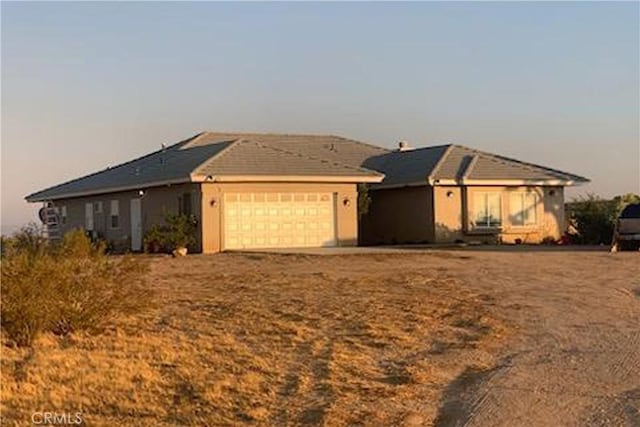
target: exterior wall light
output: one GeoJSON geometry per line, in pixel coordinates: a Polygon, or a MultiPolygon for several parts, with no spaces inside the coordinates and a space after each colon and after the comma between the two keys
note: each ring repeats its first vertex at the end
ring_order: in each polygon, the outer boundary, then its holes
{"type": "Polygon", "coordinates": [[[215,198],[211,198],[209,203],[211,207],[215,207],[217,203],[217,200],[215,198]]]}
{"type": "Polygon", "coordinates": [[[447,198],[453,198],[454,194],[453,191],[448,191],[446,194],[447,198]]]}
{"type": "Polygon", "coordinates": [[[342,202],[345,207],[349,207],[351,204],[351,200],[347,197],[345,197],[342,202]]]}

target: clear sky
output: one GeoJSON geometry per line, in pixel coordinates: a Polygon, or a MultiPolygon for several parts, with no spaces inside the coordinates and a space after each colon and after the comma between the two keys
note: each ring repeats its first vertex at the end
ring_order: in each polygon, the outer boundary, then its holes
{"type": "Polygon", "coordinates": [[[134,158],[204,130],[324,133],[339,134],[390,147],[402,138],[417,146],[454,142],[588,176],[594,183],[570,191],[570,196],[591,191],[606,197],[625,192],[640,192],[640,63],[640,3],[555,3],[125,3],[2,3],[2,231],[36,218],[37,206],[24,203],[25,194],[134,158]]]}

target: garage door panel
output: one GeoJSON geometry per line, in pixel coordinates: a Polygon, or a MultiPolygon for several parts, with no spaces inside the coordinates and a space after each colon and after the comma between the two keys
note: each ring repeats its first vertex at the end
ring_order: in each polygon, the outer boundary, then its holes
{"type": "Polygon", "coordinates": [[[332,193],[226,193],[224,199],[223,217],[224,225],[224,249],[231,249],[279,247],[306,247],[335,246],[337,242],[335,234],[335,203],[332,193]]]}

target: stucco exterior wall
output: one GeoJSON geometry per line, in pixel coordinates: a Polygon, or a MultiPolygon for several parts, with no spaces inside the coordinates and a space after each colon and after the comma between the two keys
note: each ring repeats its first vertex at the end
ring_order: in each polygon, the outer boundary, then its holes
{"type": "MultiPolygon", "coordinates": [[[[371,202],[368,214],[358,224],[357,209],[357,188],[356,184],[315,183],[204,183],[200,184],[179,184],[146,189],[141,201],[143,235],[154,224],[163,223],[165,211],[179,212],[179,198],[187,192],[191,194],[192,212],[198,220],[199,227],[196,248],[206,253],[218,252],[223,249],[224,233],[223,205],[225,192],[332,192],[336,197],[336,233],[339,247],[357,245],[359,232],[361,244],[389,244],[486,240],[496,237],[507,244],[519,240],[524,243],[538,243],[547,238],[558,239],[564,231],[564,187],[496,187],[423,186],[369,191],[371,202]],[[477,192],[496,191],[502,193],[502,227],[498,230],[478,230],[473,227],[473,199],[477,192]],[[510,222],[509,193],[529,189],[538,195],[535,226],[515,226],[510,222]]],[[[75,228],[85,228],[85,203],[103,202],[102,214],[94,212],[94,229],[102,237],[123,249],[131,248],[130,200],[141,197],[136,190],[94,196],[59,200],[54,203],[58,207],[66,206],[66,223],[60,227],[63,233],[75,228]],[[119,200],[119,227],[110,227],[110,200],[119,200]]]]}
{"type": "MultiPolygon", "coordinates": [[[[164,222],[164,211],[177,213],[179,206],[179,197],[187,192],[191,193],[192,213],[200,220],[200,208],[201,202],[198,184],[176,184],[176,185],[157,187],[145,189],[142,198],[137,191],[118,192],[86,197],[56,200],[54,205],[59,208],[66,207],[67,216],[65,224],[61,224],[61,232],[65,233],[76,228],[85,228],[85,203],[91,203],[102,202],[103,208],[102,213],[94,213],[94,230],[103,238],[122,249],[127,249],[131,247],[131,222],[130,203],[131,199],[141,198],[142,222],[142,230],[143,234],[154,224],[164,222]],[[119,200],[119,223],[117,228],[111,227],[110,208],[111,200],[119,200]]],[[[201,242],[199,238],[196,246],[200,247],[201,242]]]]}
{"type": "Polygon", "coordinates": [[[444,187],[437,186],[433,188],[434,212],[434,242],[452,242],[464,240],[464,225],[466,218],[466,201],[465,196],[466,192],[464,188],[457,186],[444,187]]]}
{"type": "Polygon", "coordinates": [[[202,239],[202,252],[207,253],[214,253],[223,250],[224,234],[224,193],[259,192],[299,192],[303,193],[312,192],[328,192],[336,194],[336,233],[339,246],[351,246],[356,245],[358,240],[357,211],[357,184],[313,183],[202,183],[201,188],[201,213],[202,239]],[[345,199],[349,200],[348,204],[342,203],[345,199]]]}
{"type": "Polygon", "coordinates": [[[434,188],[435,236],[435,242],[446,242],[478,240],[491,242],[494,237],[505,243],[513,243],[517,240],[523,243],[540,243],[546,238],[556,239],[560,238],[564,231],[564,188],[559,186],[547,187],[521,187],[479,186],[457,187],[438,186],[434,188]],[[481,229],[474,227],[473,220],[475,216],[473,199],[480,192],[499,192],[501,196],[501,209],[502,225],[499,230],[491,229],[481,229]],[[536,216],[536,224],[525,226],[517,226],[512,223],[509,193],[533,191],[537,195],[536,216]]]}
{"type": "Polygon", "coordinates": [[[368,213],[361,220],[360,228],[361,234],[360,242],[365,245],[386,244],[417,243],[432,242],[434,237],[433,194],[432,187],[420,186],[369,191],[371,202],[368,213]]]}

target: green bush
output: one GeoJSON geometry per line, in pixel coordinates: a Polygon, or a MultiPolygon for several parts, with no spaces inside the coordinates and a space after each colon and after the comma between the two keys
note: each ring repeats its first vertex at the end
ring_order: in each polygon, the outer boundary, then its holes
{"type": "MultiPolygon", "coordinates": [[[[3,254],[2,263],[0,299],[1,325],[8,338],[21,346],[29,345],[40,332],[51,332],[62,335],[77,331],[97,332],[117,316],[137,312],[150,304],[151,296],[144,282],[147,264],[130,257],[109,257],[104,254],[104,245],[93,245],[80,229],[66,234],[59,244],[46,246],[37,252],[32,251],[33,246],[12,244],[11,250],[3,254]]],[[[23,231],[12,237],[11,242],[34,242],[23,231]]]]}
{"type": "Polygon", "coordinates": [[[145,235],[144,239],[145,249],[149,253],[165,252],[169,252],[181,247],[187,247],[192,248],[196,242],[197,220],[194,215],[182,215],[170,213],[165,213],[165,225],[154,224],[145,235]]]}
{"type": "Polygon", "coordinates": [[[372,201],[366,184],[358,184],[358,194],[357,205],[358,219],[363,219],[361,218],[368,214],[370,207],[372,201]]]}
{"type": "Polygon", "coordinates": [[[144,234],[144,248],[145,252],[150,253],[156,253],[169,252],[169,249],[167,245],[166,232],[166,226],[155,224],[144,234]]]}
{"type": "Polygon", "coordinates": [[[574,239],[576,243],[587,244],[610,244],[612,240],[615,223],[621,211],[627,204],[640,202],[640,196],[631,193],[621,196],[617,196],[610,200],[603,199],[595,195],[591,194],[578,198],[567,204],[567,213],[573,222],[578,234],[574,239]]]}

